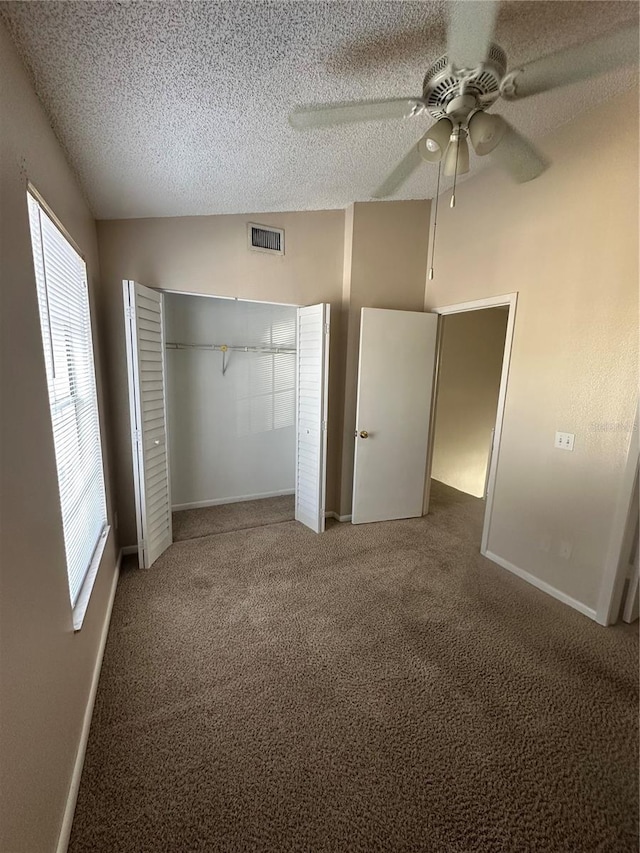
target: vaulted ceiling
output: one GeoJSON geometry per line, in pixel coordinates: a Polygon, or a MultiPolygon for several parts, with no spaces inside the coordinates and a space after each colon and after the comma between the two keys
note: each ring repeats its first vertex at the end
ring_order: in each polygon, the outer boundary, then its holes
{"type": "MultiPolygon", "coordinates": [[[[287,115],[296,104],[419,95],[426,68],[446,50],[447,2],[249,2],[4,2],[0,11],[33,78],[35,88],[99,218],[113,218],[334,208],[369,199],[374,189],[429,126],[429,117],[298,132],[289,127],[287,115]]],[[[510,66],[594,38],[639,15],[636,2],[516,2],[501,3],[494,40],[506,50],[510,66]]],[[[536,141],[567,120],[637,83],[637,69],[628,68],[515,103],[500,102],[499,113],[536,141]]],[[[436,168],[424,165],[394,197],[421,198],[435,195],[436,168]]],[[[472,172],[484,164],[473,158],[472,172]]]]}

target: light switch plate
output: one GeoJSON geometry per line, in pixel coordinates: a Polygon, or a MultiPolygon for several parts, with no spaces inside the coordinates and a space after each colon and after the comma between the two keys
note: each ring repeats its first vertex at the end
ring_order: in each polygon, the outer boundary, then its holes
{"type": "Polygon", "coordinates": [[[564,432],[556,432],[554,446],[559,449],[570,451],[573,451],[574,447],[575,434],[564,432]]]}

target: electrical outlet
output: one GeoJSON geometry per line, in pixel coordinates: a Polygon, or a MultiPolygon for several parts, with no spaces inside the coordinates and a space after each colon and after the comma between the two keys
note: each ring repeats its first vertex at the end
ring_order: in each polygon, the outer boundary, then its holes
{"type": "Polygon", "coordinates": [[[570,559],[572,552],[572,542],[566,541],[561,541],[559,549],[559,556],[564,559],[570,559]]]}
{"type": "Polygon", "coordinates": [[[554,447],[560,449],[568,451],[573,451],[574,447],[575,434],[557,431],[555,434],[555,438],[554,447]]]}

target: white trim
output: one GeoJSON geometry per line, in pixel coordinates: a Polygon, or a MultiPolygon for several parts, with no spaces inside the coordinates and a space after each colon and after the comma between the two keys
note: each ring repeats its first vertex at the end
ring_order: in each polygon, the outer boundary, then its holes
{"type": "Polygon", "coordinates": [[[350,522],[352,518],[352,514],[340,515],[333,511],[325,511],[325,518],[332,518],[342,523],[346,522],[350,522]]]}
{"type": "MultiPolygon", "coordinates": [[[[164,296],[160,293],[161,305],[162,374],[164,406],[167,478],[168,500],[169,506],[172,507],[172,487],[170,449],[169,416],[168,373],[167,357],[166,338],[166,320],[164,296]]],[[[170,543],[173,544],[173,529],[172,508],[169,513],[169,518],[168,523],[170,543]]]]}
{"type": "Polygon", "coordinates": [[[436,336],[434,366],[432,381],[432,394],[429,421],[429,431],[423,500],[422,516],[429,514],[431,492],[431,484],[433,461],[436,415],[439,373],[441,360],[441,353],[443,338],[443,323],[439,318],[437,327],[436,336]]]}
{"type": "MultiPolygon", "coordinates": [[[[441,316],[507,305],[509,309],[505,340],[493,445],[493,451],[490,457],[490,463],[487,484],[481,547],[481,553],[487,552],[493,510],[495,485],[500,452],[500,448],[513,341],[518,293],[506,294],[443,307],[435,307],[428,310],[441,316]]],[[[436,406],[438,389],[436,386],[436,406]]]]}
{"type": "Polygon", "coordinates": [[[507,305],[511,305],[517,298],[517,291],[511,293],[484,298],[463,303],[459,303],[446,306],[429,308],[428,311],[440,314],[451,314],[507,305]]]}
{"type": "MultiPolygon", "coordinates": [[[[617,503],[615,508],[611,530],[611,534],[605,562],[597,609],[597,621],[603,625],[609,625],[616,621],[619,615],[622,594],[628,568],[626,560],[625,547],[629,532],[630,513],[636,511],[632,504],[640,457],[638,439],[638,406],[636,406],[634,423],[631,433],[627,456],[617,503]]],[[[633,535],[634,523],[629,534],[633,535]]]]}
{"type": "Polygon", "coordinates": [[[153,287],[153,289],[161,293],[175,294],[176,295],[201,297],[240,302],[246,302],[255,303],[263,305],[271,305],[285,307],[304,307],[297,303],[285,303],[261,300],[245,297],[231,296],[200,292],[187,291],[158,287],[153,287]]]}
{"type": "Polygon", "coordinates": [[[44,198],[31,182],[27,180],[27,192],[30,193],[70,244],[86,265],[87,261],[86,256],[72,237],[62,223],[49,206],[44,198]]]}
{"type": "Polygon", "coordinates": [[[56,848],[56,853],[66,853],[68,847],[85,757],[94,706],[99,680],[103,657],[107,639],[123,553],[121,549],[116,564],[108,603],[100,638],[100,642],[94,668],[77,751],[63,818],[56,848]]]}
{"type": "Polygon", "coordinates": [[[489,551],[482,551],[482,554],[493,562],[529,583],[530,584],[595,621],[597,621],[596,614],[596,610],[575,599],[546,582],[493,553],[489,551]]]}
{"type": "Polygon", "coordinates": [[[626,598],[623,609],[622,617],[623,621],[630,624],[638,619],[639,611],[639,597],[640,576],[639,555],[636,550],[635,562],[629,566],[629,583],[626,598]]]}
{"type": "Polygon", "coordinates": [[[321,419],[321,428],[323,436],[322,446],[321,489],[321,531],[325,531],[326,490],[327,478],[328,452],[329,393],[330,348],[331,308],[330,303],[324,303],[323,322],[324,333],[323,346],[323,370],[322,375],[323,409],[321,419]]]}
{"type": "Polygon", "coordinates": [[[268,498],[295,494],[294,489],[288,489],[269,492],[230,497],[172,505],[172,511],[179,511],[188,509],[203,508],[213,506],[222,505],[268,498]]]}
{"type": "Polygon", "coordinates": [[[84,619],[105,548],[108,540],[111,528],[108,524],[102,533],[81,587],[79,595],[75,605],[72,609],[72,618],[74,630],[77,633],[82,627],[84,619]]]}

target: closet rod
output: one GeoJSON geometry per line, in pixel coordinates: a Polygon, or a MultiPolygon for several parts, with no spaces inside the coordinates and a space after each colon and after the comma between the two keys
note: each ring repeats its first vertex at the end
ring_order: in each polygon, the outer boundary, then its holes
{"type": "Polygon", "coordinates": [[[249,352],[254,352],[272,354],[296,354],[296,348],[278,347],[269,347],[247,346],[220,344],[193,344],[174,342],[168,342],[164,345],[166,349],[197,349],[226,352],[228,351],[249,352]]]}

